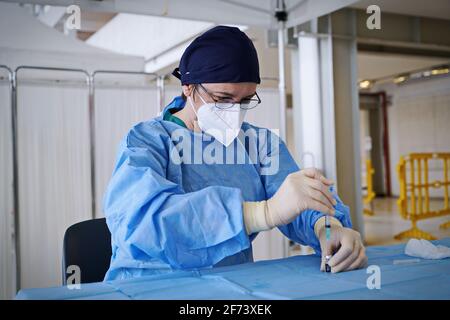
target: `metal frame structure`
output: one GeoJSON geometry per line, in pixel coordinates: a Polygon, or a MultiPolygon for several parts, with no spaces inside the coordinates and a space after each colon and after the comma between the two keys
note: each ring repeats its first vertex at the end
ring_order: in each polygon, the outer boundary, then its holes
{"type": "MultiPolygon", "coordinates": [[[[18,74],[20,70],[43,70],[50,71],[73,72],[81,73],[85,75],[86,82],[89,88],[90,82],[90,76],[87,71],[80,69],[46,67],[34,66],[27,66],[18,66],[14,71],[12,75],[12,129],[13,163],[13,177],[14,195],[13,193],[14,201],[14,217],[15,215],[14,223],[15,243],[16,265],[16,288],[20,288],[20,275],[21,271],[20,254],[20,217],[19,194],[19,181],[18,158],[18,132],[17,128],[18,122],[17,104],[18,98],[18,74]]],[[[88,100],[89,108],[91,108],[89,101],[88,100]]]]}

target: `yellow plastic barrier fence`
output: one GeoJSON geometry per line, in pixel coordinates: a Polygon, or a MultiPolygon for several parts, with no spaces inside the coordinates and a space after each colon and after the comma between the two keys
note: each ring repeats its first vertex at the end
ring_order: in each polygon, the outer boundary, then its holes
{"type": "MultiPolygon", "coordinates": [[[[397,167],[400,189],[400,196],[397,202],[401,216],[405,219],[411,220],[412,224],[412,228],[401,233],[395,236],[395,239],[416,238],[430,240],[436,239],[433,235],[417,228],[417,221],[446,215],[450,215],[449,200],[449,175],[448,171],[450,166],[450,153],[412,153],[405,157],[401,157],[397,167]],[[442,188],[444,196],[443,207],[438,210],[430,209],[430,188],[442,188]],[[443,175],[442,180],[429,181],[429,161],[442,162],[443,175]]],[[[439,226],[442,228],[446,228],[450,227],[450,221],[439,226]]]]}
{"type": "Polygon", "coordinates": [[[366,184],[367,192],[363,199],[364,206],[365,205],[370,205],[370,209],[364,208],[364,214],[371,216],[375,215],[374,214],[373,209],[373,205],[372,201],[375,197],[376,195],[374,191],[373,190],[373,175],[375,171],[374,170],[370,159],[366,159],[366,184]]]}

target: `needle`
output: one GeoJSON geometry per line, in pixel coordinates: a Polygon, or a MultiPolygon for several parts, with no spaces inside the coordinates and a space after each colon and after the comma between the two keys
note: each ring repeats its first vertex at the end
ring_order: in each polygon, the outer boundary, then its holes
{"type": "MultiPolygon", "coordinates": [[[[326,215],[325,218],[326,237],[326,246],[327,254],[330,252],[330,237],[331,229],[329,217],[330,216],[326,215]]],[[[327,272],[331,272],[331,268],[328,263],[331,257],[331,255],[327,255],[325,257],[325,271],[327,272]]]]}

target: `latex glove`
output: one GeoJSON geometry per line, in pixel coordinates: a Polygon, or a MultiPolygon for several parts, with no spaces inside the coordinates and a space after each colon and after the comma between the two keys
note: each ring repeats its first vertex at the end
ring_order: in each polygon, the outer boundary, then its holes
{"type": "Polygon", "coordinates": [[[334,206],[336,201],[328,188],[334,183],[327,179],[316,169],[311,168],[295,172],[288,175],[272,198],[266,201],[256,202],[244,202],[243,206],[244,220],[248,234],[270,229],[277,226],[285,225],[291,222],[306,209],[310,209],[333,215],[335,212],[334,206]]]}
{"type": "Polygon", "coordinates": [[[362,242],[359,232],[352,229],[343,227],[339,221],[335,217],[330,217],[331,232],[329,244],[327,248],[325,225],[325,217],[321,217],[316,223],[314,229],[315,233],[319,240],[322,253],[321,271],[325,271],[325,256],[328,255],[333,255],[332,256],[328,263],[331,268],[331,272],[334,273],[362,268],[367,265],[367,257],[365,253],[365,248],[362,242]]]}

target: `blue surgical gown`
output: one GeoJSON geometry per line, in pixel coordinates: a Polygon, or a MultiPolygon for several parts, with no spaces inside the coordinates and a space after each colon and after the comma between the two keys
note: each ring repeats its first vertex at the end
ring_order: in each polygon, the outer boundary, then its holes
{"type": "MultiPolygon", "coordinates": [[[[185,138],[200,139],[201,143],[193,144],[193,151],[205,151],[211,143],[215,143],[215,153],[226,148],[212,138],[202,141],[202,133],[193,132],[175,123],[163,120],[162,116],[137,124],[128,133],[120,146],[115,167],[104,198],[103,207],[112,240],[112,254],[110,267],[104,280],[120,279],[171,272],[175,270],[193,270],[249,262],[253,261],[251,243],[258,234],[247,235],[244,227],[242,201],[259,201],[268,199],[274,195],[287,175],[299,169],[282,140],[278,138],[276,146],[271,146],[271,138],[264,139],[265,148],[258,147],[256,152],[267,152],[267,154],[258,154],[261,164],[257,161],[237,162],[236,157],[233,164],[214,163],[194,160],[177,162],[171,159],[185,156],[189,151],[179,149],[177,142],[185,138]],[[277,159],[279,164],[271,174],[263,173],[263,168],[271,165],[267,159],[277,159]],[[173,138],[175,131],[182,134],[178,141],[173,138]]],[[[311,210],[305,210],[293,222],[278,228],[282,233],[294,242],[310,246],[320,253],[320,245],[314,233],[314,223],[325,214],[311,210]]],[[[344,226],[351,227],[348,207],[334,194],[337,201],[336,216],[344,226]]],[[[228,148],[233,148],[236,153],[250,153],[249,144],[236,139],[228,148]]],[[[257,140],[264,136],[260,134],[263,129],[244,122],[242,126],[243,131],[255,132],[253,137],[257,140]]],[[[176,97],[163,111],[182,108],[185,103],[181,97],[176,97]]],[[[270,137],[270,131],[264,130],[270,137]]]]}

